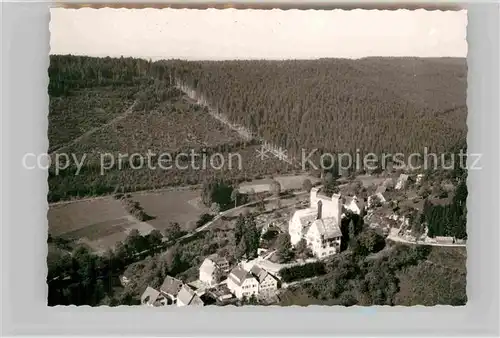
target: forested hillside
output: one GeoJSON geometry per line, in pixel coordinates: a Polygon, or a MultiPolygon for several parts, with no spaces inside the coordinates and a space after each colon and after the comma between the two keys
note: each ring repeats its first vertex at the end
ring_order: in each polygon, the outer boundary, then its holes
{"type": "Polygon", "coordinates": [[[439,59],[411,58],[367,58],[359,60],[333,59],[273,61],[216,61],[176,63],[176,76],[181,83],[193,89],[213,107],[232,121],[243,125],[267,140],[294,151],[317,148],[332,152],[340,151],[383,152],[422,153],[425,146],[431,151],[444,152],[463,140],[466,134],[466,63],[464,59],[443,58],[439,59]]]}

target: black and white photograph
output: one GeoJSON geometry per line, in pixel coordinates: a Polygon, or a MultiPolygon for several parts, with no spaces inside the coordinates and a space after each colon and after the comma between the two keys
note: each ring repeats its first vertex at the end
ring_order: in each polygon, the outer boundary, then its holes
{"type": "Polygon", "coordinates": [[[404,306],[467,305],[467,174],[481,168],[481,154],[467,153],[467,10],[338,10],[176,9],[52,8],[50,12],[50,63],[48,67],[48,151],[44,154],[27,153],[22,160],[26,169],[41,168],[48,170],[47,305],[175,307],[194,306],[404,306]]]}

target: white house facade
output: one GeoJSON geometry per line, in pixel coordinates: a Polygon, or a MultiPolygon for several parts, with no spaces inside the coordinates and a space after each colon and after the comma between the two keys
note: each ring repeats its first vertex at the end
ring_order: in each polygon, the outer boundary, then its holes
{"type": "Polygon", "coordinates": [[[217,285],[220,279],[222,271],[221,270],[211,259],[207,258],[203,261],[203,262],[199,269],[199,279],[204,283],[209,286],[213,286],[217,285]]]}
{"type": "Polygon", "coordinates": [[[305,239],[308,246],[318,258],[333,255],[339,252],[342,234],[341,235],[340,225],[342,213],[342,203],[340,194],[334,194],[330,197],[321,193],[318,188],[312,188],[310,195],[310,207],[306,209],[297,210],[292,217],[289,223],[289,232],[292,245],[296,245],[301,239],[305,239]]]}
{"type": "Polygon", "coordinates": [[[346,202],[344,205],[345,209],[350,211],[355,214],[360,215],[361,215],[364,210],[364,202],[355,196],[352,197],[348,197],[346,198],[346,202]]]}
{"type": "Polygon", "coordinates": [[[177,299],[177,306],[181,307],[184,306],[203,306],[204,304],[200,297],[188,286],[184,284],[179,292],[177,299]]]}
{"type": "Polygon", "coordinates": [[[258,293],[259,297],[263,298],[267,298],[275,296],[279,287],[279,280],[275,277],[265,270],[256,265],[254,265],[250,271],[254,276],[257,280],[259,284],[258,289],[258,293]]]}
{"type": "Polygon", "coordinates": [[[245,297],[249,298],[253,295],[257,296],[259,289],[259,283],[255,276],[248,271],[244,270],[241,266],[237,266],[232,270],[227,279],[227,286],[232,293],[239,299],[245,297]]]}

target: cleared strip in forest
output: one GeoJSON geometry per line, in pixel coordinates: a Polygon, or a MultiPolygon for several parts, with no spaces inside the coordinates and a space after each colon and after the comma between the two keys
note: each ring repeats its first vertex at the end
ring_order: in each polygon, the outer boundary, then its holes
{"type": "Polygon", "coordinates": [[[135,107],[138,101],[135,101],[127,110],[118,116],[107,122],[97,127],[92,128],[76,138],[67,143],[55,148],[49,152],[49,156],[59,152],[60,153],[65,149],[72,145],[76,144],[85,138],[95,133],[96,132],[101,130],[118,122],[133,113],[135,107]]]}
{"type": "Polygon", "coordinates": [[[238,133],[244,140],[249,141],[253,139],[261,142],[266,151],[272,154],[277,158],[292,165],[296,165],[297,167],[301,167],[301,163],[294,158],[288,157],[285,150],[267,141],[244,126],[232,123],[227,117],[210,107],[206,99],[200,94],[193,89],[179,82],[176,82],[176,87],[180,90],[185,93],[188,98],[197,104],[207,107],[209,115],[216,119],[238,133]]]}
{"type": "Polygon", "coordinates": [[[243,126],[231,123],[226,117],[219,113],[215,110],[211,108],[205,98],[194,90],[183,84],[176,83],[176,87],[186,94],[186,96],[197,104],[207,107],[210,115],[227,126],[231,129],[237,132],[244,140],[249,141],[253,139],[256,139],[260,141],[264,141],[262,139],[243,126]]]}

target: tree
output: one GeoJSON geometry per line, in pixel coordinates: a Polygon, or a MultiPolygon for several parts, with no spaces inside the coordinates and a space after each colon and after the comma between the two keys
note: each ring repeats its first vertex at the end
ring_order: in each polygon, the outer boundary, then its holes
{"type": "Polygon", "coordinates": [[[305,239],[301,239],[297,244],[295,248],[296,253],[297,257],[304,259],[312,256],[312,252],[310,248],[307,245],[307,243],[305,239]]]}
{"type": "Polygon", "coordinates": [[[292,246],[290,240],[290,235],[287,233],[282,233],[278,236],[277,243],[277,249],[276,253],[280,262],[282,263],[287,262],[293,257],[292,248],[292,246]]]}
{"type": "Polygon", "coordinates": [[[204,182],[202,186],[202,191],[201,195],[203,203],[207,206],[211,206],[215,203],[219,204],[220,210],[225,210],[232,201],[231,196],[234,189],[231,185],[223,180],[219,179],[211,179],[204,182]]]}
{"type": "Polygon", "coordinates": [[[182,231],[180,226],[179,223],[175,222],[170,222],[169,226],[164,230],[165,237],[170,241],[172,241],[178,238],[182,235],[182,231]]]}
{"type": "Polygon", "coordinates": [[[245,218],[241,213],[236,221],[234,235],[235,240],[235,244],[238,245],[243,237],[245,232],[245,218]]]}
{"type": "Polygon", "coordinates": [[[278,181],[274,180],[273,180],[271,184],[271,191],[273,195],[273,196],[278,197],[280,195],[281,191],[281,185],[278,181]]]}
{"type": "Polygon", "coordinates": [[[375,253],[381,250],[385,247],[385,240],[383,236],[378,234],[375,230],[369,229],[360,234],[354,241],[353,246],[353,252],[358,255],[365,256],[371,253],[375,253]]]}
{"type": "Polygon", "coordinates": [[[248,304],[251,305],[258,305],[258,300],[256,296],[254,295],[256,294],[252,294],[248,300],[248,304]]]}
{"type": "Polygon", "coordinates": [[[246,254],[247,258],[257,257],[260,240],[260,234],[256,226],[255,217],[251,214],[245,218],[245,231],[243,236],[246,243],[246,254]]]}
{"type": "Polygon", "coordinates": [[[312,184],[310,180],[311,179],[305,179],[302,184],[302,189],[307,192],[309,192],[312,188],[312,184]]]}
{"type": "Polygon", "coordinates": [[[148,236],[149,238],[149,242],[152,248],[156,247],[162,243],[163,236],[162,235],[160,231],[156,229],[153,229],[148,236]]]}
{"type": "Polygon", "coordinates": [[[331,172],[327,172],[324,176],[323,181],[323,185],[325,186],[329,186],[333,184],[334,182],[334,177],[332,173],[331,172]]]}
{"type": "Polygon", "coordinates": [[[237,206],[239,195],[240,195],[238,189],[233,189],[232,193],[231,194],[231,199],[234,203],[234,207],[236,208],[237,206]]]}
{"type": "Polygon", "coordinates": [[[168,249],[165,258],[166,265],[168,268],[169,272],[171,275],[175,275],[182,271],[183,265],[181,253],[178,244],[175,244],[175,245],[168,249]]]}
{"type": "Polygon", "coordinates": [[[242,238],[236,247],[235,254],[235,256],[237,260],[241,260],[243,258],[247,251],[247,243],[244,238],[242,238]]]}

